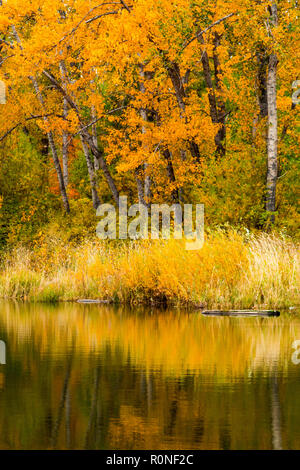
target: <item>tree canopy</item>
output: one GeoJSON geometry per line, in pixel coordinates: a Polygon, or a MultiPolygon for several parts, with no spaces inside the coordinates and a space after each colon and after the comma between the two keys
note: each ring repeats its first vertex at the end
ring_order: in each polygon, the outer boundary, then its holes
{"type": "MultiPolygon", "coordinates": [[[[95,210],[102,201],[118,201],[119,194],[125,193],[135,202],[200,202],[205,204],[209,223],[228,223],[258,228],[268,224],[270,211],[276,224],[294,233],[298,231],[297,193],[299,189],[299,106],[292,102],[293,84],[299,77],[299,11],[297,1],[203,0],[131,0],[100,3],[96,0],[3,0],[0,9],[0,79],[6,84],[7,102],[1,106],[0,125],[0,200],[6,217],[14,212],[28,218],[31,212],[56,207],[59,196],[67,213],[80,200],[91,200],[95,210]]],[[[7,237],[8,230],[0,215],[0,236],[7,237]]]]}

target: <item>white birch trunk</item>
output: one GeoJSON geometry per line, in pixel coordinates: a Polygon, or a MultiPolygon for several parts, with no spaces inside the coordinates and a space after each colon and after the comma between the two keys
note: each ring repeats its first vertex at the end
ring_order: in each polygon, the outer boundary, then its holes
{"type": "MultiPolygon", "coordinates": [[[[268,129],[267,152],[267,179],[266,210],[271,214],[271,222],[274,222],[276,207],[276,189],[278,173],[278,127],[277,104],[277,92],[276,88],[277,84],[277,67],[278,61],[276,53],[272,53],[269,57],[268,69],[267,88],[268,114],[268,129]]],[[[272,4],[271,9],[271,25],[277,26],[278,22],[277,11],[277,4],[272,4]]]]}

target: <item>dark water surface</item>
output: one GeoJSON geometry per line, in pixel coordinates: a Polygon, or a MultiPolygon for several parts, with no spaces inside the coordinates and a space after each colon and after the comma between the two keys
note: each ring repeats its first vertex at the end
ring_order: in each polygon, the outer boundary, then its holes
{"type": "Polygon", "coordinates": [[[300,312],[295,310],[278,318],[208,318],[196,313],[174,310],[163,311],[67,303],[56,305],[11,303],[1,302],[0,307],[0,339],[6,343],[6,365],[0,365],[0,449],[270,449],[274,448],[300,449],[300,365],[292,363],[293,342],[300,339],[300,312]]]}

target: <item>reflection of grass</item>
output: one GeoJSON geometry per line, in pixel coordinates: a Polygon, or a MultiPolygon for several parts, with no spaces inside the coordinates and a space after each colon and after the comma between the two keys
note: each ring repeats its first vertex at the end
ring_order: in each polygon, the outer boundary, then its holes
{"type": "Polygon", "coordinates": [[[173,312],[167,309],[163,311],[152,309],[150,314],[137,308],[128,312],[127,307],[95,306],[86,306],[68,303],[58,305],[5,303],[1,305],[0,329],[6,331],[9,336],[11,354],[22,344],[31,344],[33,337],[41,356],[59,357],[72,349],[76,359],[77,355],[108,354],[112,361],[129,360],[132,365],[145,368],[145,371],[159,370],[170,375],[185,375],[187,371],[201,373],[213,377],[216,382],[223,383],[225,377],[249,377],[257,373],[271,374],[276,366],[283,373],[289,366],[294,367],[291,361],[293,340],[300,338],[300,317],[294,314],[293,318],[289,318],[284,315],[278,318],[242,318],[205,318],[197,313],[187,314],[177,310],[173,312]]]}
{"type": "Polygon", "coordinates": [[[121,302],[136,303],[162,302],[183,304],[191,302],[200,303],[207,307],[218,308],[245,308],[254,307],[277,308],[299,304],[298,286],[300,282],[299,255],[298,247],[291,241],[274,236],[263,234],[245,241],[242,236],[233,232],[229,234],[217,233],[209,237],[200,251],[186,251],[184,241],[144,241],[135,243],[113,244],[98,241],[88,242],[76,247],[64,246],[55,241],[44,241],[31,252],[22,248],[17,249],[8,257],[0,275],[0,296],[8,298],[52,301],[82,298],[103,298],[121,302]]]}

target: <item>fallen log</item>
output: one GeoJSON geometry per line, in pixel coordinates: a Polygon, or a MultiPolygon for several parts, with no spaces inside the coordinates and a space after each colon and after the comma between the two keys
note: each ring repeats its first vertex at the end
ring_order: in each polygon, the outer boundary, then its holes
{"type": "Polygon", "coordinates": [[[260,317],[276,317],[280,316],[280,312],[278,311],[266,310],[229,310],[230,311],[213,310],[207,311],[209,310],[205,311],[202,311],[202,314],[206,316],[236,316],[255,317],[259,316],[260,317]]]}
{"type": "Polygon", "coordinates": [[[76,301],[78,302],[76,303],[89,304],[109,304],[112,302],[109,300],[102,300],[84,299],[80,299],[76,301]]]}

